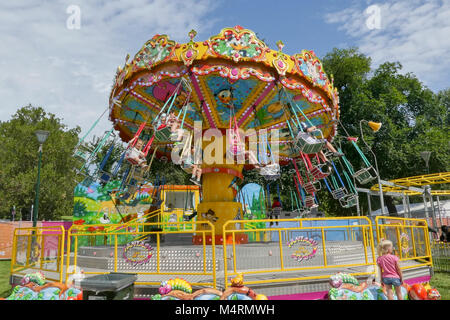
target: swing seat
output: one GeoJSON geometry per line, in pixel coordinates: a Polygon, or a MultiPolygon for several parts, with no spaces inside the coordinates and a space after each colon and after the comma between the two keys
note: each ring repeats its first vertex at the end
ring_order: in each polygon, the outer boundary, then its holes
{"type": "Polygon", "coordinates": [[[84,152],[80,150],[76,150],[74,156],[77,158],[84,161],[88,161],[89,158],[92,152],[84,152]]]}
{"type": "Polygon", "coordinates": [[[183,141],[183,137],[186,136],[186,130],[181,128],[179,130],[178,128],[175,132],[171,133],[170,138],[169,136],[170,141],[177,142],[181,143],[183,141]],[[178,136],[181,136],[181,138],[178,138],[178,136]]]}
{"type": "Polygon", "coordinates": [[[347,195],[347,193],[346,189],[342,188],[338,188],[340,189],[333,190],[331,193],[334,199],[338,200],[341,199],[347,195]]]}
{"type": "Polygon", "coordinates": [[[343,197],[344,198],[339,199],[340,205],[345,208],[349,208],[357,205],[358,196],[354,194],[349,194],[343,197]]]}
{"type": "Polygon", "coordinates": [[[87,161],[91,156],[94,151],[94,150],[84,145],[80,145],[75,149],[74,153],[74,157],[75,157],[84,161],[87,161]]]}
{"type": "Polygon", "coordinates": [[[186,172],[190,174],[192,173],[193,169],[193,163],[191,157],[187,157],[183,162],[181,166],[182,169],[186,172]]]}
{"type": "Polygon", "coordinates": [[[270,180],[276,180],[280,178],[281,174],[280,169],[280,165],[276,163],[272,164],[270,164],[260,168],[260,173],[265,179],[270,180]]]}
{"type": "Polygon", "coordinates": [[[94,181],[95,180],[91,177],[89,176],[87,177],[83,180],[81,184],[85,187],[89,187],[94,181]]]}
{"type": "Polygon", "coordinates": [[[314,197],[310,196],[306,196],[305,199],[305,204],[307,208],[314,208],[318,206],[315,202],[314,197]]]}
{"type": "Polygon", "coordinates": [[[280,217],[279,216],[281,215],[282,209],[281,207],[276,207],[272,208],[271,216],[272,215],[280,217]]]}
{"type": "Polygon", "coordinates": [[[133,175],[136,179],[137,180],[142,180],[144,179],[147,172],[147,170],[140,167],[137,167],[134,172],[133,175]]]}
{"type": "Polygon", "coordinates": [[[330,173],[329,171],[325,172],[324,173],[321,169],[324,167],[326,167],[323,163],[322,165],[314,166],[313,167],[310,171],[314,178],[319,179],[323,179],[327,177],[330,173]]]}
{"type": "Polygon", "coordinates": [[[133,207],[137,205],[140,201],[140,199],[136,198],[135,199],[128,203],[124,203],[128,206],[133,206],[133,207]]]}
{"type": "Polygon", "coordinates": [[[193,211],[194,212],[188,212],[183,213],[183,221],[190,221],[196,217],[197,213],[193,211]]]}
{"type": "Polygon", "coordinates": [[[135,158],[126,158],[127,161],[132,165],[139,165],[141,161],[140,161],[135,158]]]}
{"type": "Polygon", "coordinates": [[[102,182],[107,183],[111,180],[112,176],[111,174],[103,171],[101,172],[99,177],[102,182]]]}
{"type": "Polygon", "coordinates": [[[367,168],[363,168],[353,174],[353,177],[361,184],[365,184],[370,182],[376,179],[376,174],[374,177],[370,171],[373,170],[373,173],[376,173],[375,171],[375,169],[371,166],[367,168]]]}
{"type": "Polygon", "coordinates": [[[135,186],[130,186],[127,188],[127,192],[131,194],[132,195],[134,195],[136,193],[137,189],[137,187],[135,186]]]}
{"type": "Polygon", "coordinates": [[[182,170],[189,174],[192,174],[193,170],[192,166],[184,166],[183,164],[182,169],[182,170]]]}
{"type": "Polygon", "coordinates": [[[181,140],[178,140],[178,133],[176,132],[172,133],[171,134],[169,137],[169,140],[173,142],[178,142],[181,140]]]}
{"type": "Polygon", "coordinates": [[[316,192],[320,190],[321,190],[321,186],[319,181],[315,181],[317,182],[309,182],[303,185],[303,187],[305,190],[307,192],[312,195],[316,192]]]}
{"type": "Polygon", "coordinates": [[[82,167],[83,168],[75,168],[73,169],[76,175],[80,175],[84,177],[88,177],[89,175],[89,174],[86,168],[82,167]]]}
{"type": "Polygon", "coordinates": [[[125,155],[125,159],[133,166],[136,166],[141,164],[146,161],[145,157],[143,157],[141,158],[139,154],[141,153],[141,152],[132,148],[128,150],[125,155]]]}
{"type": "Polygon", "coordinates": [[[294,144],[297,150],[306,154],[315,154],[321,151],[325,143],[323,140],[324,139],[320,140],[305,132],[299,132],[295,139],[294,140],[294,144]]]}
{"type": "Polygon", "coordinates": [[[134,178],[131,178],[128,184],[128,186],[133,187],[135,187],[137,185],[138,181],[138,179],[137,179],[133,177],[134,178]]]}
{"type": "Polygon", "coordinates": [[[230,155],[232,157],[242,155],[244,153],[244,149],[240,146],[236,145],[231,145],[227,150],[228,155],[230,155]]]}
{"type": "Polygon", "coordinates": [[[119,200],[126,200],[132,195],[128,192],[123,193],[125,194],[119,196],[119,198],[118,196],[119,200]]]}
{"type": "Polygon", "coordinates": [[[170,137],[172,134],[172,133],[169,126],[168,128],[166,125],[166,127],[159,129],[155,128],[155,140],[160,141],[158,142],[170,141],[170,137]]]}
{"type": "Polygon", "coordinates": [[[299,211],[299,216],[297,217],[302,218],[310,214],[311,213],[309,209],[310,208],[305,208],[307,209],[303,209],[299,211]]]}

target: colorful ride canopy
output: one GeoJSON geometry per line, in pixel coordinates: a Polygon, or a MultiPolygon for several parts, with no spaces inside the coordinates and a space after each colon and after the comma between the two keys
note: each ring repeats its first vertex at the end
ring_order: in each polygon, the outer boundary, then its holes
{"type": "MultiPolygon", "coordinates": [[[[150,137],[152,129],[151,122],[160,112],[164,104],[184,78],[183,83],[171,110],[178,115],[182,112],[184,104],[189,103],[184,122],[184,129],[193,130],[194,121],[202,121],[202,130],[213,128],[229,129],[230,117],[236,117],[238,127],[245,131],[249,129],[287,129],[286,119],[296,118],[288,103],[295,103],[314,125],[321,129],[325,138],[332,138],[336,133],[336,124],[339,116],[338,97],[337,91],[323,69],[322,64],[313,51],[304,50],[299,54],[291,56],[282,53],[283,43],[277,41],[278,51],[272,50],[250,30],[237,26],[223,29],[220,33],[202,42],[194,42],[195,30],[189,33],[190,41],[184,45],[171,41],[167,35],[156,35],[144,45],[130,62],[127,56],[124,68],[118,67],[110,99],[110,117],[123,140],[128,141],[135,135],[141,123],[147,122],[146,131],[150,137]]],[[[288,161],[292,155],[287,144],[293,137],[289,135],[280,135],[279,162],[288,161]]],[[[158,141],[151,148],[159,147],[157,155],[169,156],[172,142],[158,141]]],[[[299,121],[306,121],[299,110],[295,109],[299,121]]]]}

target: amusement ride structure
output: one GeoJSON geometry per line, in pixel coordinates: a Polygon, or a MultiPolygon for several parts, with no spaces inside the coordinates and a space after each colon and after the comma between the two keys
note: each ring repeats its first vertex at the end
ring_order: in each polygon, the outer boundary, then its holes
{"type": "MultiPolygon", "coordinates": [[[[299,159],[304,161],[305,167],[303,172],[297,171],[297,182],[309,189],[308,206],[314,206],[315,181],[328,175],[321,173],[320,167],[322,163],[317,155],[324,145],[325,140],[332,141],[339,117],[338,94],[314,52],[305,50],[298,54],[291,56],[282,53],[283,42],[277,42],[278,50],[272,50],[250,30],[238,26],[224,29],[218,34],[204,41],[196,42],[194,29],[189,33],[190,41],[184,44],[177,43],[165,35],[154,35],[131,60],[127,57],[125,66],[118,68],[110,98],[110,118],[123,141],[127,142],[136,137],[145,141],[145,154],[155,154],[158,158],[169,159],[174,148],[178,147],[182,155],[190,154],[190,148],[203,148],[204,156],[201,166],[203,198],[198,208],[198,219],[208,219],[213,216],[217,239],[220,243],[223,224],[237,216],[242,209],[241,204],[234,201],[236,191],[231,186],[243,179],[242,170],[252,169],[256,165],[244,157],[245,162],[238,163],[239,151],[235,144],[236,140],[246,146],[245,150],[256,150],[255,156],[260,164],[265,159],[273,160],[275,156],[281,166],[299,159]],[[160,124],[171,115],[180,121],[184,136],[181,146],[173,141],[169,127],[160,124]],[[302,122],[315,129],[319,139],[302,136],[302,122]],[[256,147],[250,143],[251,137],[246,140],[242,133],[248,134],[252,129],[260,139],[256,147]],[[205,156],[208,148],[216,148],[212,161],[205,156]],[[213,140],[201,136],[208,131],[212,132],[213,140]],[[278,137],[273,133],[274,128],[281,132],[278,137]],[[234,162],[229,163],[230,152],[234,162]],[[237,138],[233,141],[233,132],[237,138]],[[209,212],[206,218],[203,214],[209,212]]],[[[274,166],[265,176],[269,179],[279,177],[279,167],[274,166]]]]}
{"type": "MultiPolygon", "coordinates": [[[[154,35],[132,58],[126,57],[124,66],[117,69],[107,108],[100,117],[108,113],[113,126],[91,145],[84,141],[99,121],[79,140],[74,155],[80,161],[76,168],[78,182],[73,224],[67,231],[63,227],[25,228],[15,233],[11,267],[11,279],[29,278],[38,268],[47,278],[59,282],[71,278],[111,273],[134,274],[135,294],[146,296],[156,288],[160,292],[151,299],[238,299],[244,298],[305,299],[333,298],[382,299],[381,285],[361,277],[374,277],[378,273],[376,242],[389,236],[399,250],[405,280],[416,283],[429,279],[433,264],[426,220],[385,216],[371,218],[359,215],[358,191],[380,196],[381,204],[383,192],[425,194],[419,186],[449,182],[448,173],[385,181],[380,179],[377,163],[373,167],[358,145],[358,139],[347,135],[344,140],[355,148],[362,161],[362,168],[354,168],[342,152],[340,144],[334,142],[339,121],[339,99],[337,90],[313,51],[304,50],[292,56],[283,53],[283,42],[277,41],[278,50],[272,50],[250,30],[237,26],[222,29],[220,33],[204,41],[194,41],[196,31],[189,32],[190,42],[180,44],[163,35],[154,35]],[[343,208],[358,207],[358,217],[324,217],[296,215],[280,220],[281,207],[270,203],[270,186],[280,180],[282,166],[288,167],[287,174],[292,175],[291,205],[296,204],[298,213],[309,213],[318,206],[317,191],[326,189],[343,208]],[[266,181],[268,206],[262,205],[264,195],[251,201],[267,208],[275,218],[267,219],[266,213],[245,218],[245,195],[239,192],[244,170],[257,170],[266,181]],[[155,158],[172,162],[192,175],[191,181],[198,186],[171,186],[159,175],[151,182],[149,171],[155,158]],[[127,142],[119,159],[110,160],[115,148],[127,142]],[[370,189],[361,187],[372,185],[378,178],[378,185],[370,189]],[[121,217],[113,216],[110,210],[116,210],[121,217]],[[119,211],[131,208],[126,216],[119,211]],[[247,285],[261,294],[256,295],[247,285]]],[[[44,291],[40,287],[29,295],[53,295],[56,289],[44,291]]],[[[382,124],[369,121],[368,126],[376,132],[382,124]]],[[[19,296],[32,289],[27,288],[13,292],[19,296]]],[[[79,291],[70,291],[68,298],[78,297],[79,291]]]]}

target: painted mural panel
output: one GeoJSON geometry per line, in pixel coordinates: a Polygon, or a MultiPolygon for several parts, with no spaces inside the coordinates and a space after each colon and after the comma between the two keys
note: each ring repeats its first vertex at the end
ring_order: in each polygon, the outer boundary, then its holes
{"type": "Polygon", "coordinates": [[[128,199],[118,202],[113,200],[112,196],[119,188],[122,181],[113,181],[103,185],[96,182],[87,187],[81,184],[77,185],[74,192],[74,209],[73,213],[74,221],[78,221],[85,224],[98,224],[121,223],[123,217],[134,213],[143,215],[144,211],[148,209],[151,203],[151,189],[148,187],[143,187],[128,199]]]}

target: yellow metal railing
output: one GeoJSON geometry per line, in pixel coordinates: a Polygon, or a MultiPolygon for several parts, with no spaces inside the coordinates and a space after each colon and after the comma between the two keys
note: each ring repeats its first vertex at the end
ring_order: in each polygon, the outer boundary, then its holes
{"type": "MultiPolygon", "coordinates": [[[[67,249],[69,253],[73,244],[73,255],[72,264],[76,266],[78,261],[78,239],[81,237],[86,237],[107,236],[112,239],[114,245],[113,260],[113,271],[117,272],[119,268],[118,263],[119,257],[123,257],[119,253],[118,237],[122,235],[129,236],[133,239],[139,236],[144,235],[149,236],[153,235],[156,239],[156,271],[150,272],[141,272],[137,270],[132,272],[139,275],[150,275],[199,276],[208,276],[212,277],[212,282],[191,282],[191,285],[208,286],[217,287],[216,280],[216,266],[217,268],[215,249],[215,238],[214,227],[209,221],[202,221],[201,224],[209,226],[209,229],[199,230],[183,230],[180,226],[177,231],[145,231],[146,228],[159,227],[166,224],[168,225],[199,224],[201,222],[174,222],[142,223],[129,224],[126,228],[115,228],[113,232],[98,231],[88,232],[81,226],[72,226],[68,232],[67,249]],[[203,236],[203,272],[189,272],[189,270],[181,271],[161,271],[161,247],[165,247],[161,242],[161,235],[178,234],[194,234],[203,236]],[[211,271],[207,271],[206,246],[206,236],[210,236],[212,243],[211,247],[212,261],[212,266],[211,271]]],[[[161,281],[136,281],[135,284],[140,285],[159,285],[161,281]]],[[[110,272],[94,271],[85,271],[84,274],[104,274],[110,272]]],[[[70,256],[68,255],[66,261],[66,270],[69,270],[70,256]]],[[[71,272],[66,271],[66,281],[69,276],[74,274],[75,270],[71,272]]],[[[100,225],[89,225],[94,228],[100,225]]]]}
{"type": "Polygon", "coordinates": [[[373,272],[367,272],[351,273],[355,276],[373,274],[376,270],[376,264],[372,226],[371,221],[366,217],[358,217],[350,219],[353,221],[359,221],[357,225],[345,225],[345,221],[350,218],[335,218],[331,219],[323,218],[297,219],[271,219],[253,220],[253,222],[297,222],[299,227],[281,227],[273,226],[270,228],[259,228],[245,229],[237,228],[233,225],[246,222],[243,220],[235,220],[226,222],[223,227],[223,239],[232,238],[231,242],[232,249],[231,262],[233,265],[233,272],[228,272],[228,262],[227,245],[223,245],[224,277],[225,288],[229,287],[228,277],[240,274],[246,275],[257,275],[270,274],[271,279],[263,280],[245,281],[246,285],[266,283],[272,283],[327,278],[332,274],[320,276],[282,277],[283,273],[294,271],[325,269],[339,268],[344,267],[354,267],[373,266],[373,272]],[[264,232],[277,233],[278,238],[279,268],[257,268],[241,269],[237,267],[237,262],[235,235],[244,232],[264,232]],[[341,264],[333,264],[328,262],[327,254],[326,232],[332,230],[341,229],[343,228],[350,230],[348,234],[351,234],[351,230],[359,228],[364,236],[370,239],[364,239],[363,244],[370,243],[371,259],[369,257],[368,246],[363,246],[365,259],[363,263],[341,264]],[[284,234],[295,231],[298,232],[314,232],[320,235],[320,240],[317,247],[321,246],[322,262],[313,266],[297,267],[288,267],[283,259],[286,255],[282,252],[286,249],[283,245],[284,234]],[[328,221],[333,220],[344,222],[335,226],[304,226],[305,221],[328,221]],[[231,237],[226,236],[231,234],[231,237]]]}
{"type": "Polygon", "coordinates": [[[418,264],[405,267],[401,267],[401,269],[405,269],[423,266],[433,266],[433,262],[430,244],[430,239],[427,222],[423,219],[414,219],[394,217],[377,216],[375,219],[377,234],[377,242],[379,243],[382,239],[386,239],[392,241],[394,245],[394,251],[399,257],[401,261],[418,261],[418,264]]]}
{"type": "MultiPolygon", "coordinates": [[[[125,228],[131,224],[135,224],[141,222],[143,223],[149,219],[156,217],[158,217],[161,213],[161,211],[162,210],[159,209],[146,213],[140,217],[137,217],[124,223],[120,224],[107,225],[104,230],[107,232],[113,232],[117,229],[125,228]]],[[[91,225],[85,225],[88,227],[91,225]]]]}
{"type": "MultiPolygon", "coordinates": [[[[248,275],[245,285],[317,279],[326,279],[340,269],[350,267],[368,267],[360,272],[355,270],[352,276],[371,275],[377,273],[375,243],[386,237],[393,241],[401,261],[408,261],[408,265],[401,268],[406,269],[424,266],[433,266],[432,252],[430,247],[447,246],[448,244],[431,243],[426,220],[389,217],[377,217],[374,223],[366,217],[336,217],[332,218],[276,219],[251,220],[252,224],[247,220],[232,220],[224,224],[222,234],[228,243],[223,245],[223,255],[224,287],[230,286],[229,277],[240,273],[248,275]],[[270,242],[270,247],[273,251],[271,260],[263,267],[245,256],[245,250],[253,250],[252,246],[236,245],[236,235],[240,233],[253,233],[261,235],[260,241],[270,242]],[[316,257],[305,265],[298,264],[291,260],[287,250],[303,250],[304,248],[288,246],[287,242],[299,235],[303,235],[317,242],[316,257]],[[338,248],[346,245],[333,243],[335,238],[354,245],[355,251],[362,258],[352,261],[340,256],[338,248]],[[299,275],[297,271],[330,270],[319,275],[299,275]],[[291,222],[291,226],[284,227],[274,225],[270,227],[258,227],[276,221],[280,223],[291,222]],[[249,261],[247,265],[241,262],[243,258],[249,261]],[[251,278],[258,275],[258,279],[251,278]]],[[[216,258],[215,231],[214,225],[207,221],[171,222],[162,222],[142,223],[137,220],[124,224],[110,225],[108,229],[103,225],[73,225],[67,232],[67,242],[65,242],[65,231],[62,226],[56,227],[25,228],[15,229],[11,265],[11,274],[23,274],[40,270],[45,272],[48,279],[61,282],[77,271],[69,269],[69,265],[78,265],[79,247],[84,243],[96,243],[96,237],[106,237],[113,251],[110,258],[113,267],[94,269],[85,268],[85,274],[103,274],[120,271],[131,272],[123,265],[122,244],[134,241],[140,237],[152,237],[152,243],[156,243],[152,258],[155,264],[145,270],[132,270],[139,275],[201,276],[199,281],[190,283],[193,285],[217,287],[216,269],[219,263],[216,258]],[[173,234],[191,234],[203,237],[202,245],[196,246],[203,249],[203,254],[197,256],[199,270],[174,270],[163,257],[165,246],[161,237],[173,234]],[[54,253],[46,254],[48,240],[52,240],[54,253]],[[168,231],[160,227],[176,225],[176,230],[168,231]],[[193,230],[185,230],[185,224],[194,225],[193,230]],[[211,237],[212,245],[207,245],[206,237],[211,237]],[[206,224],[207,228],[195,228],[199,224],[206,224]],[[207,266],[210,258],[212,262],[212,267],[207,266]]],[[[159,281],[141,280],[135,283],[141,285],[159,285],[159,281]]],[[[157,215],[159,211],[154,211],[147,216],[157,215]]]]}
{"type": "Polygon", "coordinates": [[[11,274],[17,274],[24,275],[28,273],[34,272],[39,270],[45,273],[46,279],[56,281],[62,282],[63,278],[65,230],[63,226],[50,226],[46,227],[15,228],[13,236],[13,244],[10,270],[11,274]],[[51,241],[53,237],[57,241],[51,241]],[[51,255],[47,255],[49,252],[51,255]]]}

